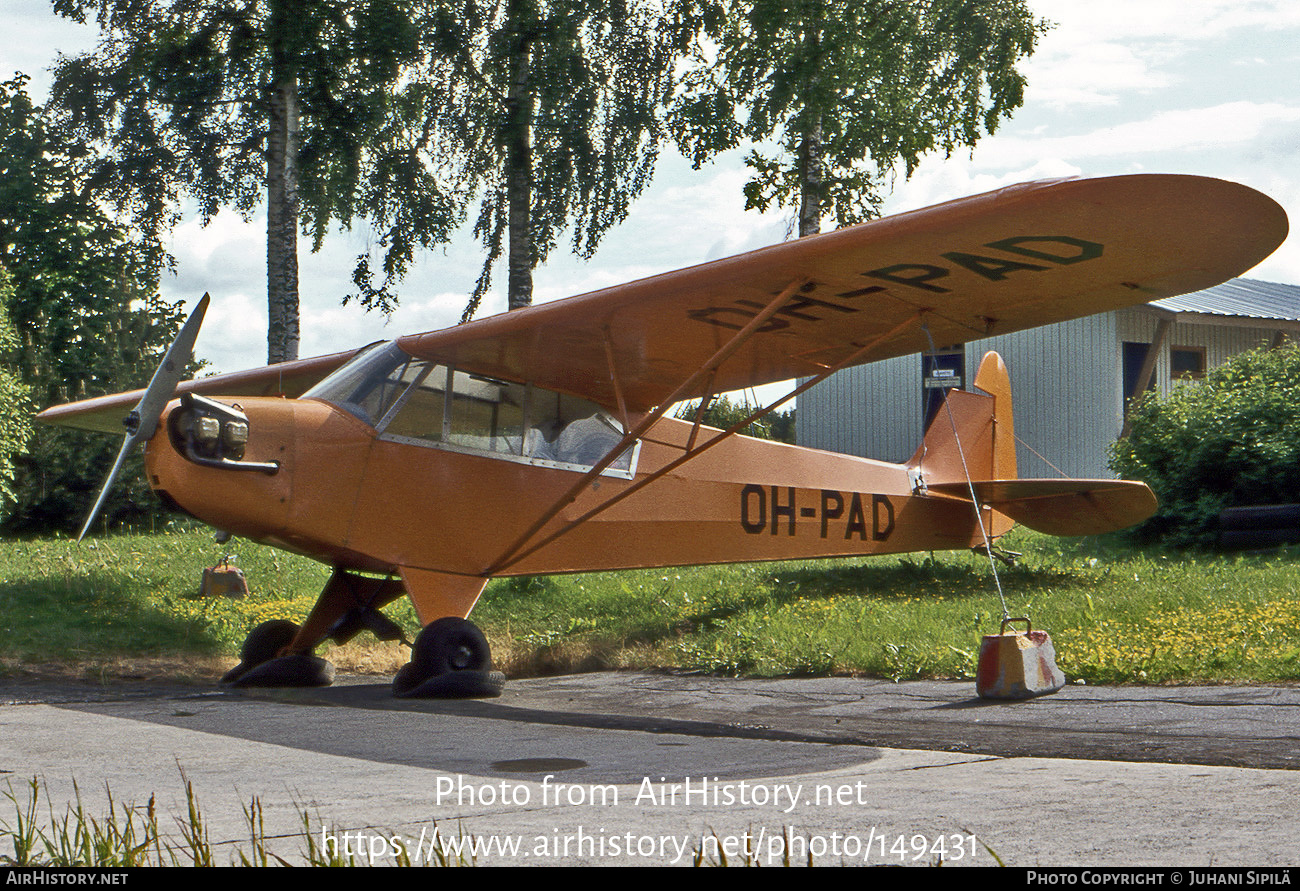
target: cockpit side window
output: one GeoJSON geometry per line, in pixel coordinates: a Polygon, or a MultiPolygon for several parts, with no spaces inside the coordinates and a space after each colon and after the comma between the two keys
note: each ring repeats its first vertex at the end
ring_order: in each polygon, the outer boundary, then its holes
{"type": "Polygon", "coordinates": [[[524,412],[527,396],[527,385],[503,382],[455,371],[452,376],[451,397],[448,407],[447,440],[451,444],[474,449],[521,456],[524,434],[524,412]]]}
{"type": "MultiPolygon", "coordinates": [[[[579,398],[549,391],[534,390],[529,430],[526,436],[526,454],[535,458],[559,463],[590,467],[606,455],[623,437],[623,427],[596,404],[579,398]]],[[[629,448],[611,465],[610,470],[626,472],[632,467],[633,449],[629,448]]]]}
{"type": "Polygon", "coordinates": [[[444,367],[422,362],[406,388],[398,397],[377,425],[381,431],[392,436],[398,436],[440,443],[445,437],[443,421],[446,399],[445,390],[446,376],[444,367]]]}
{"type": "MultiPolygon", "coordinates": [[[[623,427],[597,403],[525,384],[495,380],[412,358],[393,344],[381,344],[354,358],[303,396],[331,402],[374,427],[382,439],[483,454],[538,465],[573,470],[589,470],[623,439],[623,427]]],[[[604,472],[620,476],[632,477],[638,445],[629,446],[604,472]]]]}

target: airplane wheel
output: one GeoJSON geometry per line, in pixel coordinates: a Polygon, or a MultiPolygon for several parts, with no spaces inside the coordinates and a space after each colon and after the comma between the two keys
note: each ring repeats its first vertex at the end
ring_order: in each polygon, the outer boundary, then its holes
{"type": "Polygon", "coordinates": [[[231,685],[238,688],[259,687],[279,688],[284,687],[300,688],[329,686],[333,683],[335,672],[334,666],[323,658],[307,654],[292,654],[269,660],[252,668],[237,678],[231,685]]]}
{"type": "Polygon", "coordinates": [[[298,624],[287,620],[270,620],[257,625],[247,636],[240,652],[240,663],[224,675],[220,682],[224,684],[232,684],[252,669],[276,657],[280,650],[291,642],[298,630],[298,624]]]}
{"type": "Polygon", "coordinates": [[[417,698],[469,698],[492,697],[500,695],[505,679],[501,672],[493,671],[489,645],[482,631],[469,621],[455,617],[443,617],[425,627],[413,643],[411,661],[397,673],[393,683],[394,694],[400,697],[417,698]]]}
{"type": "Polygon", "coordinates": [[[241,648],[241,662],[222,677],[221,684],[235,687],[318,687],[333,684],[335,668],[324,659],[308,654],[294,654],[278,657],[279,652],[292,641],[299,629],[299,625],[287,620],[271,620],[256,626],[249,634],[241,648]]]}
{"type": "Polygon", "coordinates": [[[250,632],[241,649],[241,661],[253,665],[260,664],[276,657],[279,651],[290,643],[299,630],[299,626],[290,620],[271,620],[259,624],[250,632]]]}
{"type": "Polygon", "coordinates": [[[454,617],[444,617],[431,623],[420,632],[413,644],[411,662],[422,666],[429,675],[465,670],[491,670],[490,648],[485,636],[479,628],[467,620],[454,617]]]}

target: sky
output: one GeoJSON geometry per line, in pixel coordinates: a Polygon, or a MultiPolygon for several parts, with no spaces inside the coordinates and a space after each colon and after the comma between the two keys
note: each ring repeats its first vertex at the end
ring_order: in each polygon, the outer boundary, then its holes
{"type": "MultiPolygon", "coordinates": [[[[1029,0],[1032,10],[1053,25],[1022,69],[1028,78],[1025,105],[971,151],[928,157],[910,179],[898,178],[884,208],[888,215],[1025,181],[1060,176],[1098,176],[1148,172],[1197,174],[1234,180],[1269,194],[1300,222],[1300,3],[1287,0],[1029,0]]],[[[670,150],[661,157],[654,180],[623,224],[607,233],[595,258],[585,262],[567,254],[563,242],[535,275],[535,301],[548,301],[742,252],[783,240],[791,229],[791,212],[745,212],[742,189],[747,176],[740,151],[729,154],[697,171],[670,150]]],[[[402,304],[391,318],[340,303],[349,286],[353,258],[367,245],[365,232],[338,233],[315,255],[306,240],[299,249],[303,357],[348,349],[378,339],[440,328],[457,322],[481,265],[481,248],[466,228],[447,248],[423,256],[401,287],[402,304]]],[[[192,303],[209,291],[214,300],[195,352],[219,372],[259,366],[265,361],[265,215],[247,221],[225,212],[206,227],[188,219],[173,232],[170,246],[178,269],[162,283],[163,296],[192,303]]],[[[94,49],[98,33],[55,16],[48,0],[0,0],[0,76],[20,71],[30,75],[33,99],[44,102],[49,83],[48,68],[59,54],[74,55],[94,49]]],[[[1300,238],[1294,237],[1247,275],[1256,279],[1300,285],[1300,238]]],[[[504,295],[498,291],[485,300],[480,316],[504,310],[504,295]]]]}

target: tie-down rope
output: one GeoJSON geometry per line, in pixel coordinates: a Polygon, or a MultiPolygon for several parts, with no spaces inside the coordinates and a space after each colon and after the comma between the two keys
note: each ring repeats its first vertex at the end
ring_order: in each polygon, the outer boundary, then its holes
{"type": "MultiPolygon", "coordinates": [[[[950,423],[975,512],[977,523],[980,529],[996,589],[1002,606],[1002,621],[1008,619],[1010,615],[1000,581],[993,552],[992,544],[983,520],[982,507],[977,497],[953,414],[947,398],[949,391],[945,388],[941,392],[942,401],[950,423]]],[[[928,326],[923,323],[922,327],[930,346],[931,355],[938,352],[928,326]]],[[[937,369],[937,363],[933,367],[937,369]]]]}

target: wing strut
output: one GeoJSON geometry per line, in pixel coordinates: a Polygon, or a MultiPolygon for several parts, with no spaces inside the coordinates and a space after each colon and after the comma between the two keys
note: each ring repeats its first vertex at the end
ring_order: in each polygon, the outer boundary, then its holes
{"type": "MultiPolygon", "coordinates": [[[[526,558],[578,526],[584,523],[755,422],[838,371],[859,361],[881,342],[897,335],[913,325],[921,326],[927,309],[922,309],[893,328],[868,342],[840,361],[828,366],[777,400],[762,408],[696,447],[689,443],[684,454],[569,522],[526,550],[516,553],[528,540],[566,505],[576,499],[577,492],[598,470],[591,473],[562,499],[516,543],[485,571],[484,575],[491,575],[526,558]]],[[[635,436],[629,435],[613,449],[601,465],[606,465],[665,412],[667,408],[662,406],[638,426],[635,436]]],[[[698,372],[688,384],[700,377],[698,372]]],[[[700,427],[698,415],[695,430],[700,427]]]]}
{"type": "MultiPolygon", "coordinates": [[[[806,277],[791,282],[725,344],[698,370],[631,430],[627,430],[619,442],[520,536],[482,574],[489,577],[504,567],[518,561],[517,552],[563,509],[577,499],[586,486],[610,465],[625,449],[633,444],[677,402],[693,389],[705,374],[711,375],[798,293],[810,282],[806,277]]],[[[612,355],[610,355],[611,373],[613,372],[612,355]]]]}
{"type": "Polygon", "coordinates": [[[603,339],[607,362],[619,413],[619,417],[625,431],[630,428],[629,417],[618,373],[610,337],[610,330],[607,325],[603,330],[603,339]]]}
{"type": "Polygon", "coordinates": [[[714,390],[714,380],[717,374],[711,374],[708,383],[697,407],[693,424],[686,448],[688,452],[693,449],[701,427],[704,415],[715,395],[714,390]]]}

